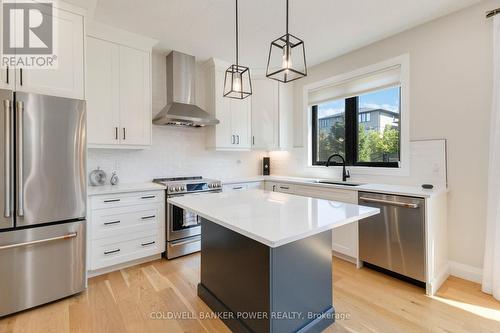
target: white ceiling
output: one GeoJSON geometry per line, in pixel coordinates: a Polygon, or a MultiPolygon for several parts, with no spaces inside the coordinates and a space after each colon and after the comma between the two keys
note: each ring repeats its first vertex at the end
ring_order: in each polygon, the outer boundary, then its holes
{"type": "MultiPolygon", "coordinates": [[[[481,1],[482,0],[290,0],[290,32],[305,41],[308,65],[314,65],[415,26],[481,1]]],[[[66,0],[89,9],[95,20],[126,30],[159,40],[158,49],[167,50],[173,49],[195,55],[199,61],[214,57],[234,62],[234,0],[66,0]]],[[[270,41],[285,33],[285,0],[239,0],[240,14],[240,63],[251,67],[265,68],[270,41]]]]}

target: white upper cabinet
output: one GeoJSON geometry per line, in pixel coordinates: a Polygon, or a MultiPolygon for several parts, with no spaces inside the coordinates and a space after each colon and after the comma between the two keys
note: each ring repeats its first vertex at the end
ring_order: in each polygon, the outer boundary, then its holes
{"type": "MultiPolygon", "coordinates": [[[[0,89],[5,89],[14,90],[15,88],[15,74],[13,69],[8,67],[0,67],[0,89]]],[[[3,24],[0,24],[0,46],[3,45],[3,24]]],[[[3,17],[3,4],[1,0],[0,2],[0,17],[4,18],[3,17]]]]}
{"type": "Polygon", "coordinates": [[[150,89],[151,75],[150,62],[151,56],[146,52],[123,46],[120,46],[120,63],[119,80],[120,108],[121,142],[127,145],[151,145],[152,114],[151,107],[151,87],[150,89]]]}
{"type": "Polygon", "coordinates": [[[116,145],[120,143],[119,136],[120,120],[119,97],[119,86],[117,78],[119,74],[119,45],[88,36],[87,41],[87,68],[86,75],[87,81],[93,83],[87,85],[86,93],[87,99],[87,121],[89,125],[87,129],[89,145],[99,144],[112,145],[116,145]]]}
{"type": "MultiPolygon", "coordinates": [[[[0,68],[0,89],[4,89],[13,90],[15,89],[15,77],[14,70],[8,67],[4,67],[6,68],[0,68]]],[[[1,30],[0,33],[1,35],[1,30]]]]}
{"type": "Polygon", "coordinates": [[[16,90],[29,92],[70,98],[85,99],[84,90],[84,18],[82,15],[58,8],[53,8],[54,40],[54,53],[57,58],[57,65],[52,69],[18,69],[16,72],[16,90]]]}
{"type": "Polygon", "coordinates": [[[293,119],[293,83],[283,84],[265,77],[265,72],[254,69],[252,83],[253,88],[252,101],[252,149],[257,150],[284,150],[288,148],[288,144],[291,134],[293,119]]]}
{"type": "Polygon", "coordinates": [[[263,77],[264,78],[256,78],[252,80],[253,93],[252,98],[252,148],[258,150],[273,150],[279,148],[279,83],[276,81],[263,77]]]}
{"type": "Polygon", "coordinates": [[[87,83],[86,92],[87,96],[88,132],[88,144],[90,148],[113,148],[142,149],[151,145],[152,118],[151,93],[151,50],[156,41],[98,24],[93,23],[89,25],[87,40],[87,83]]]}
{"type": "Polygon", "coordinates": [[[252,96],[242,100],[223,97],[224,76],[226,68],[230,65],[214,60],[210,60],[205,66],[204,70],[205,86],[207,91],[205,96],[206,100],[206,111],[212,114],[219,120],[219,124],[209,127],[207,131],[208,135],[207,146],[217,150],[251,150],[251,128],[252,96]]]}
{"type": "Polygon", "coordinates": [[[233,144],[239,149],[243,149],[247,150],[251,148],[251,110],[252,98],[248,97],[242,100],[236,99],[230,99],[231,125],[233,135],[235,136],[233,144]]]}

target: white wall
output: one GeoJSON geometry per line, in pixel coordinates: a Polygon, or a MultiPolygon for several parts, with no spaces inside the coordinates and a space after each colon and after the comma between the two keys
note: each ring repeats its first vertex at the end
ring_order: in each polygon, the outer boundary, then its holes
{"type": "MultiPolygon", "coordinates": [[[[154,178],[165,177],[199,175],[212,178],[223,179],[260,175],[262,153],[252,152],[217,152],[205,149],[205,128],[182,128],[159,126],[153,126],[153,144],[150,150],[130,150],[90,149],[88,153],[88,168],[89,172],[98,166],[109,174],[116,169],[121,182],[141,182],[150,181],[154,178]]],[[[166,105],[166,96],[165,53],[154,53],[152,61],[152,72],[153,116],[166,105]]],[[[196,97],[202,96],[202,90],[196,97]]]]}
{"type": "MultiPolygon", "coordinates": [[[[485,11],[500,7],[500,0],[490,0],[436,20],[311,68],[307,78],[295,81],[294,148],[290,153],[285,152],[273,153],[273,172],[281,174],[290,174],[298,176],[339,177],[338,170],[330,170],[307,167],[304,131],[303,125],[307,124],[302,107],[303,86],[308,84],[392,58],[406,53],[410,53],[410,140],[416,140],[446,138],[448,143],[448,181],[449,187],[448,214],[449,246],[450,260],[475,267],[482,267],[485,233],[485,207],[487,184],[488,139],[492,84],[492,31],[491,20],[485,20],[485,11]]],[[[354,180],[385,181],[396,183],[411,183],[411,178],[390,177],[384,176],[363,177],[354,175],[354,180]]]]}

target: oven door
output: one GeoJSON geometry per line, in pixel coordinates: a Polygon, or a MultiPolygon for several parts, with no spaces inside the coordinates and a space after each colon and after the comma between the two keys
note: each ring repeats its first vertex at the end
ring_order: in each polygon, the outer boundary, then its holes
{"type": "MultiPolygon", "coordinates": [[[[167,196],[167,242],[198,235],[201,235],[201,221],[197,214],[190,212],[188,212],[181,208],[170,203],[167,196]]],[[[188,195],[213,194],[222,192],[222,190],[217,190],[213,191],[187,194],[188,195]]],[[[177,196],[183,196],[186,194],[174,195],[177,196]]]]}
{"type": "Polygon", "coordinates": [[[167,199],[167,241],[172,241],[189,237],[199,235],[201,234],[201,229],[200,220],[197,214],[187,211],[168,202],[167,199]]]}

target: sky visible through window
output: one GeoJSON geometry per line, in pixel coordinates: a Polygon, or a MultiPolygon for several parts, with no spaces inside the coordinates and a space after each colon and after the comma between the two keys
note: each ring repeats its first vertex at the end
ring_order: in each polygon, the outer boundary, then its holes
{"type": "MultiPolygon", "coordinates": [[[[359,98],[359,108],[383,109],[396,112],[399,112],[399,87],[382,90],[362,95],[359,98]]],[[[323,118],[345,112],[344,107],[345,101],[343,99],[329,102],[318,105],[318,118],[323,118]]]]}

